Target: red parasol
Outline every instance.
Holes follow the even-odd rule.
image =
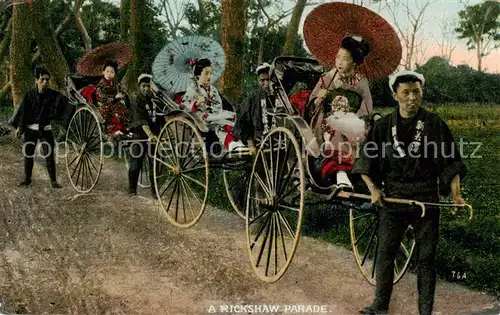
[[[108,60],[113,60],[117,62],[119,68],[123,67],[133,59],[134,55],[132,46],[126,43],[112,43],[110,44],[102,45],[88,52],[78,60],[77,70],[81,75],[97,76],[102,75],[103,67]]]
[[[333,68],[335,64],[335,58],[342,41],[346,36],[358,36],[368,40],[370,47],[370,52],[358,70],[370,80],[374,80],[388,76],[398,67],[402,56],[402,46],[397,34],[391,25],[382,17],[367,8],[354,4],[337,2],[320,5],[307,15],[304,25],[304,39],[312,55],[322,62]]]

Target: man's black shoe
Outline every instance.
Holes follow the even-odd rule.
[[[52,184],[51,182],[52,188],[62,188],[62,186],[56,182],[52,182]]]
[[[18,187],[28,187],[31,183],[31,181],[26,181],[26,180],[18,184]]]
[[[129,196],[135,196],[137,194],[136,190],[130,189],[128,191]]]
[[[367,306],[369,307],[365,307],[362,311],[361,309],[360,314],[375,315],[388,315],[388,310],[381,310],[371,307],[373,306]]]

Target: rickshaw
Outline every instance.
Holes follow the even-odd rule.
[[[313,205],[321,205],[348,210],[351,243],[356,263],[362,275],[370,284],[375,285],[375,271],[377,243],[376,233],[378,218],[377,209],[365,202],[370,198],[363,186],[355,185],[355,192],[339,189],[336,185],[322,186],[316,180],[310,161],[320,156],[320,148],[309,125],[309,109],[302,110],[290,101],[290,93],[298,83],[305,87],[306,94],[312,89],[324,71],[323,67],[314,59],[291,57],[278,57],[272,62],[271,83],[276,95],[275,107],[263,109],[268,121],[268,130],[259,145],[255,157],[247,151],[231,152],[225,151],[214,133],[210,131],[204,121],[186,111],[166,93],[157,93],[155,99],[167,121],[159,134],[154,153],[153,175],[159,208],[173,225],[183,228],[190,228],[199,221],[207,205],[211,170],[216,169],[222,170],[224,186],[230,203],[239,216],[245,219],[246,228],[247,248],[253,270],[260,279],[266,282],[275,282],[282,277],[290,265],[298,245],[301,234],[304,208]],[[73,187],[80,193],[89,193],[96,184],[102,169],[105,138],[102,131],[103,120],[96,107],[87,101],[81,94],[83,88],[98,81],[96,77],[68,76],[67,81],[69,100],[77,109],[69,125],[66,137],[67,151],[66,157],[68,174]],[[394,284],[400,280],[408,268],[415,246],[413,230],[410,225],[401,244],[396,262]],[[416,201],[386,198],[386,202],[401,203],[419,207],[425,216],[425,204]],[[232,111],[232,105],[223,98],[224,108]]]
[[[234,209],[246,221],[247,248],[253,270],[260,279],[267,282],[274,282],[281,278],[291,263],[301,235],[304,207],[311,205],[323,205],[348,210],[351,242],[356,262],[361,273],[370,284],[375,285],[375,272],[377,241],[376,233],[378,218],[376,209],[367,202],[370,198],[363,186],[356,187],[356,192],[340,190],[336,185],[324,186],[317,183],[310,161],[320,156],[320,148],[309,125],[307,109],[302,111],[290,101],[290,93],[299,82],[310,92],[324,71],[323,67],[314,59],[291,57],[278,57],[273,62],[271,80],[276,96],[276,105],[272,108],[266,108],[265,112],[268,117],[269,130],[260,143],[256,155],[252,156],[247,153],[235,153],[213,150],[214,141],[204,124],[189,113],[178,109],[169,113],[166,125],[161,132],[155,149],[154,164],[154,178],[160,205],[167,217],[174,225],[185,228],[193,226],[202,216],[208,199],[210,170],[218,168],[222,170],[227,195]],[[408,267],[415,247],[415,240],[412,227],[409,227],[401,244],[395,266],[395,283],[401,279]],[[386,198],[385,202],[395,202],[420,207],[425,216],[425,204],[416,201]],[[313,200],[312,195],[320,196],[323,200]]]
[[[77,192],[83,194],[91,192],[99,180],[104,162],[104,156],[106,152],[113,156],[123,157],[128,171],[130,158],[128,149],[131,143],[135,140],[125,137],[114,143],[109,141],[109,136],[104,133],[104,120],[96,106],[84,96],[84,90],[96,84],[102,78],[98,76],[87,76],[74,74],[66,77],[66,87],[69,103],[75,110],[67,128],[65,137],[66,159],[66,167],[70,183]],[[166,93],[158,86],[153,99],[156,115],[163,116],[169,111],[168,103],[164,101]],[[143,159],[143,164],[138,181],[138,185],[143,188],[150,187],[149,176],[149,165],[147,159]]]

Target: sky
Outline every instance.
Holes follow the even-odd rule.
[[[465,4],[472,5],[483,2],[480,0],[471,0],[467,1],[451,0],[431,0],[430,4],[426,9],[424,15],[424,23],[419,34],[418,39],[423,42],[422,48],[425,54],[421,53],[419,58],[425,60],[432,56],[440,54],[439,44],[443,36],[442,31],[443,20],[455,23],[458,21],[458,12],[464,8]],[[477,59],[475,50],[468,50],[466,44],[465,40],[459,41],[456,37],[452,39],[457,45],[452,54],[451,65],[467,64],[477,70]],[[500,49],[496,49],[487,56],[483,58],[482,64],[485,71],[493,73],[500,73]],[[379,11],[379,5],[369,5],[368,7],[383,17],[394,27],[394,19],[389,8],[384,8]],[[302,34],[302,27],[307,14],[315,8],[315,6],[305,8],[298,33]],[[402,25],[407,25],[407,19],[403,13],[397,15],[397,21]],[[425,0],[407,0],[411,10],[417,9],[416,1],[423,3]],[[294,1],[289,0],[285,0],[285,9],[293,6]],[[342,1],[345,2],[353,2],[351,1]],[[389,4],[394,8],[394,5]]]

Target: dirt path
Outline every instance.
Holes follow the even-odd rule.
[[[34,173],[34,182],[31,188],[22,189],[15,186],[22,178],[22,161],[19,146],[3,145],[0,151],[0,247],[0,294],[5,300],[8,312],[47,314],[207,314],[211,306],[246,304],[295,304],[324,305],[330,314],[357,314],[360,309],[370,303],[375,289],[366,283],[358,273],[351,251],[309,238],[302,238],[292,265],[281,280],[273,284],[263,283],[254,275],[247,257],[244,233],[244,222],[234,214],[208,207],[200,223],[187,230],[175,229],[161,214],[145,189],[139,192],[145,197],[128,198],[125,193],[126,173],[124,165],[114,161],[106,160],[101,179],[93,194],[73,199],[75,194],[70,186],[63,166],[58,164],[58,177],[65,188],[58,190],[51,190],[44,166],[36,163]],[[462,314],[491,307],[493,303],[491,297],[470,291],[455,284],[440,282],[437,289],[436,314]],[[416,301],[416,281],[414,275],[409,274],[396,286],[390,314],[417,314]]]

